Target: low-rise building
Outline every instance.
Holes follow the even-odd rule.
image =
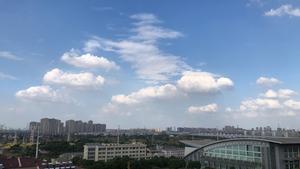
[[[84,148],[83,159],[90,160],[99,161],[99,160],[103,161],[107,161],[112,159],[116,157],[125,157],[127,156],[131,158],[138,159],[146,158],[147,153],[146,152],[146,145],[142,143],[122,144],[97,144],[92,143],[84,145]]]
[[[182,148],[174,148],[172,149],[163,149],[161,150],[163,157],[168,157],[166,158],[172,157],[183,158],[184,156],[184,149]]]
[[[227,168],[248,169],[296,169],[300,167],[300,137],[291,138],[293,137],[286,138],[278,137],[264,137],[260,138],[243,138],[227,139],[216,141],[207,142],[203,145],[200,141],[198,145],[196,142],[180,141],[188,147],[193,147],[194,149],[185,155],[185,160],[190,161],[197,161],[201,163],[201,166],[212,168],[221,169]]]
[[[165,157],[167,158],[172,157],[183,158],[184,156],[184,149],[182,148],[169,148],[165,149],[151,150],[152,157]]]

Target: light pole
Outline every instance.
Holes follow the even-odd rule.
[[[38,128],[37,135],[36,149],[36,151],[35,158],[38,159],[39,143],[39,127],[36,128]]]

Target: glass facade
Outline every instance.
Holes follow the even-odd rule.
[[[261,146],[248,144],[238,144],[236,145],[228,145],[217,147],[210,148],[208,147],[204,149],[204,156],[211,157],[226,159],[230,159],[234,160],[245,161],[261,163],[262,161],[262,155]]]
[[[299,158],[300,156],[300,147],[298,146],[285,146],[284,149],[284,157],[287,158]]]
[[[277,168],[284,169],[300,169],[300,138],[274,138],[273,140],[261,139],[254,139],[250,138],[245,139],[241,138],[242,139],[236,139],[213,142],[196,150],[185,157],[185,159],[193,161],[199,161],[203,166],[218,169],[229,169],[234,167],[236,169],[273,169]]]
[[[289,160],[286,160],[285,163],[285,169],[299,169],[299,160],[291,160],[293,161]]]
[[[299,161],[300,157],[300,147],[297,145],[289,145],[291,146],[286,146],[282,149],[284,149],[285,166],[285,169],[299,169],[300,167]]]

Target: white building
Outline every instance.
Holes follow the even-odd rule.
[[[183,158],[184,156],[184,152],[185,152],[183,148],[179,148],[175,149],[175,148],[173,149],[165,149],[161,150],[162,153],[164,157],[168,157],[166,158],[172,157]]]
[[[166,158],[172,157],[183,158],[185,154],[185,149],[183,148],[168,148],[166,149],[161,149],[151,150],[152,157],[168,157]]]
[[[141,143],[134,143],[130,144],[88,144],[84,145],[84,148],[83,159],[90,160],[98,161],[100,160],[105,161],[110,160],[116,157],[123,157],[127,156],[131,158],[137,159],[146,158],[146,145]]]

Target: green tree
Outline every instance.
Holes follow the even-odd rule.
[[[201,165],[199,161],[189,161],[188,164],[188,168],[191,169],[200,169],[201,167]]]

